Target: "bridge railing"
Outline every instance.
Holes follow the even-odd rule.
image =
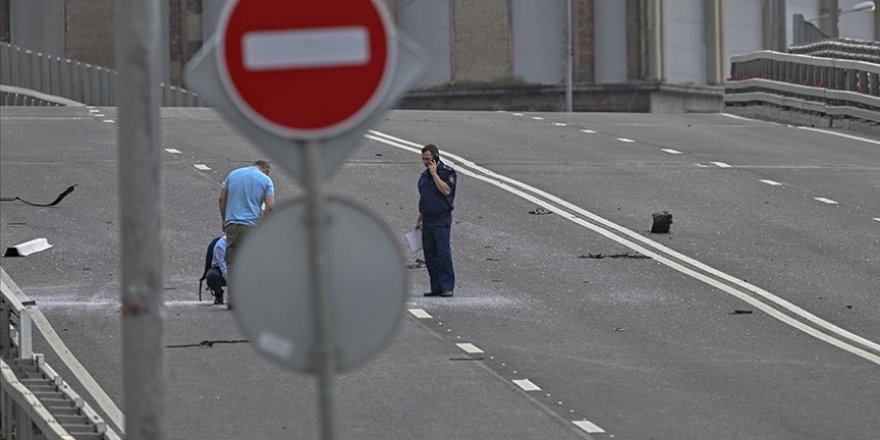
[[[101,106],[116,106],[115,97],[116,71],[99,66],[31,51],[8,43],[0,43],[0,84],[22,88],[64,98],[88,105]],[[178,87],[161,84],[163,105],[167,107],[202,107],[207,104],[196,94]]]
[[[858,61],[764,51],[731,57],[731,76],[725,85],[725,104],[729,106],[757,104],[776,106],[838,118],[856,119],[880,123],[880,64]]]

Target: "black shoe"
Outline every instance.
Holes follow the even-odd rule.
[[[428,297],[437,296],[441,296],[442,294],[442,292],[440,291],[436,291],[432,290],[432,291],[424,293],[423,296]]]
[[[227,302],[226,304],[226,308],[229,310],[233,310],[234,308],[232,303],[231,302]]]
[[[451,291],[444,291],[440,293],[439,296],[444,297],[451,297],[453,296],[453,292]]]

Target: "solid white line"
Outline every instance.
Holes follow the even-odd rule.
[[[193,166],[197,169],[205,171],[210,170],[211,170],[211,168],[203,164],[194,164]]]
[[[877,220],[876,221],[880,222],[880,218],[873,218],[873,220]]]
[[[424,310],[422,309],[408,309],[408,310],[411,314],[417,318],[422,319],[428,319],[432,318],[432,315],[431,315]]]
[[[723,168],[731,168],[731,165],[728,164],[723,162],[710,162],[718,167]]]
[[[521,113],[511,113],[512,115],[517,116],[523,116],[523,114]]]
[[[620,137],[616,139],[618,140],[618,141],[626,143],[634,143],[635,141],[631,139],[627,138]]]
[[[725,116],[734,119],[752,122],[757,122],[759,121],[753,119],[744,117],[737,115],[725,113],[721,113],[722,116]]]
[[[560,123],[556,122],[558,123],[553,123],[554,126],[564,127],[568,125],[565,123]]]
[[[107,120],[103,120],[103,122],[108,123],[112,123],[115,121],[111,119],[105,119]]]
[[[880,353],[880,345],[815,316],[802,308],[759,287],[718,270],[595,214],[548,193],[513,179],[503,176],[456,155],[447,152],[444,155],[478,171],[471,171],[465,168],[459,169],[462,173],[495,186],[552,211],[560,213],[564,218],[645,255],[650,256],[659,262],[721,290],[759,309],[772,317],[814,337],[872,362],[880,365],[880,356],[844,342],[808,326],[784,314],[747,293],[736,289],[686,267],[599,226],[601,225],[653,248],[688,265],[746,290],[824,329]],[[421,145],[370,129],[366,138],[421,155]],[[511,185],[521,188],[560,205],[558,206],[511,187]],[[564,212],[562,207],[573,210],[577,215]],[[590,219],[600,225],[590,223],[582,218]]]
[[[536,385],[528,379],[512,380],[518,386],[524,391],[539,391],[542,389]]]
[[[591,134],[597,133],[596,132],[595,130],[587,129],[582,129],[581,132]]]
[[[671,154],[678,155],[684,154],[682,152],[677,150],[671,149],[661,149],[661,151]]]
[[[771,180],[767,179],[764,179],[759,181],[768,185],[775,186],[780,186],[783,184],[776,181]]]
[[[537,116],[536,117],[532,117],[533,120],[543,120],[546,118]]]
[[[822,197],[815,197],[814,199],[820,202],[831,205],[836,205],[839,203],[838,202],[831,199],[826,198]]]
[[[473,344],[471,343],[456,343],[456,344],[459,348],[467,353],[471,354],[484,353],[484,351]]]
[[[830,135],[841,137],[853,140],[861,141],[878,145],[880,145],[880,141],[852,135],[830,131],[811,127],[797,127],[797,128],[811,131],[824,133]]]
[[[585,420],[581,420],[577,421],[571,421],[579,428],[590,434],[596,434],[605,433],[605,431],[601,428],[589,421]]]
[[[172,154],[181,154],[181,151],[173,148],[166,148],[165,151]]]
[[[245,33],[242,38],[243,61],[247,70],[254,71],[363,65],[370,61],[369,29],[362,26],[348,26],[344,27],[313,28],[304,30],[286,30],[254,31]]]

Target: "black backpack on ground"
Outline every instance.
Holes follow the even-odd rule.
[[[205,265],[203,273],[199,281],[199,301],[202,301],[202,297],[203,283],[206,279],[207,273],[211,266],[213,259],[213,251],[216,244],[222,236],[218,236],[212,240],[208,246],[205,259]]]

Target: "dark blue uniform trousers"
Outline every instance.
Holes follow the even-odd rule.
[[[431,292],[453,291],[455,279],[453,267],[450,241],[451,217],[443,219],[423,219],[422,238],[425,261],[430,277]]]

